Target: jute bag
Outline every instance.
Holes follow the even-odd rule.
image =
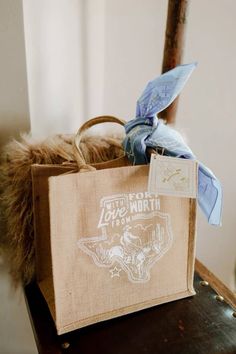
[[[196,199],[173,196],[159,196],[147,193],[149,165],[131,166],[126,157],[88,167],[83,157],[79,145],[81,134],[91,126],[107,121],[114,122],[124,125],[123,121],[110,117],[99,117],[85,123],[76,136],[75,143],[78,167],[62,165],[32,166],[33,191],[36,243],[37,282],[46,300],[56,325],[58,335],[87,325],[188,296],[194,295],[193,282],[195,241]]]

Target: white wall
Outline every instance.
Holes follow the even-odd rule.
[[[149,80],[159,75],[161,71],[162,56],[164,43],[164,37],[166,20],[167,0],[110,0],[106,0],[105,49],[104,104],[104,112],[122,117],[128,119],[134,118],[136,107],[136,101]]]
[[[24,13],[31,122],[34,133],[48,134],[58,132],[74,132],[80,123],[92,116],[103,114],[112,114],[129,119],[134,117],[136,100],[148,81],[160,74],[162,58],[167,5],[167,0],[43,0],[39,2],[35,0],[24,0]],[[232,0],[191,0],[185,55],[185,62],[198,61],[199,65],[181,96],[177,118],[177,128],[184,131],[191,147],[200,160],[210,167],[221,180],[224,188],[224,211],[222,228],[209,227],[199,211],[199,229],[197,247],[197,256],[230,287],[234,288],[234,271],[236,250],[234,209],[235,199],[235,190],[234,179],[235,167],[233,153],[236,146],[234,136],[236,125],[233,114],[234,110],[235,92],[233,85],[235,77],[234,60],[236,49],[234,37],[236,26],[234,15],[236,11],[236,2]]]
[[[41,136],[62,132],[66,133],[76,130],[83,116],[85,95],[83,88],[84,69],[83,64],[83,46],[85,42],[82,35],[84,26],[84,2],[76,0],[23,0],[25,36],[30,110],[31,124],[31,128],[34,135]]]
[[[197,246],[197,255],[204,263],[230,287],[235,289],[236,242],[236,218],[235,214],[236,192],[235,176],[236,168],[234,153],[236,149],[236,141],[235,136],[236,124],[234,104],[236,100],[236,92],[235,88],[236,76],[235,64],[236,48],[235,36],[236,32],[236,24],[235,20],[236,4],[235,0],[212,0],[208,1],[200,0],[191,1],[185,55],[185,62],[197,60],[199,64],[181,97],[177,120],[177,127],[183,128],[188,138],[189,143],[199,159],[212,169],[222,182],[224,195],[223,216],[223,228],[216,228],[209,226],[199,211],[199,226]]]
[[[235,289],[236,236],[236,219],[234,215],[234,207],[236,200],[236,185],[233,180],[236,170],[233,153],[236,149],[236,140],[233,135],[236,130],[236,119],[234,119],[234,103],[236,99],[236,91],[233,86],[236,81],[236,71],[234,67],[236,52],[236,43],[234,39],[236,31],[235,13],[236,9],[236,4],[235,0],[219,1],[193,0],[190,5],[184,62],[198,61],[198,66],[181,96],[176,122],[176,126],[186,137],[189,144],[199,159],[213,170],[220,179],[223,185],[224,197],[223,226],[219,228],[209,226],[199,210],[197,250],[197,257],[231,288]],[[122,117],[132,118],[135,110],[135,101],[148,81],[159,74],[161,66],[166,15],[167,1],[158,1],[130,0],[126,1],[108,0],[106,4],[106,20],[105,63],[104,112],[115,114]]]
[[[157,0],[126,0],[43,0],[39,2],[35,0],[23,0],[29,95],[31,124],[33,135],[45,135],[61,132],[70,133],[76,131],[81,122],[91,117],[109,113],[131,118],[135,111],[135,102],[146,82],[160,71],[162,51],[165,27],[167,1],[161,1],[161,7]],[[159,34],[154,40],[148,42],[147,38],[154,37],[155,32]]]

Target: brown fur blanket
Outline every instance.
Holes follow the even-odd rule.
[[[23,136],[19,142],[15,140],[9,143],[5,148],[2,155],[0,169],[0,186],[1,198],[2,222],[5,226],[5,230],[0,237],[0,246],[3,251],[6,260],[9,265],[11,274],[15,284],[19,284],[22,280],[23,284],[29,283],[34,278],[35,269],[34,258],[35,254],[34,245],[33,215],[32,204],[31,169],[31,164],[60,164],[67,161],[74,161],[75,159],[72,143],[73,136],[67,135],[58,135],[39,142],[34,141],[28,136]],[[92,136],[86,136],[81,143],[81,149],[85,158],[87,163],[92,163],[106,161],[119,157],[124,154],[121,147],[121,139],[109,137],[104,138]]]

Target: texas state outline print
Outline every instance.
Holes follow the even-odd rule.
[[[79,239],[78,243],[78,247],[88,255],[91,256],[95,264],[100,267],[105,267],[109,268],[109,276],[112,278],[120,277],[123,270],[126,273],[130,282],[135,283],[143,283],[150,280],[150,270],[154,265],[171,247],[173,240],[170,215],[160,211],[160,199],[156,196],[150,194],[146,192],[141,192],[137,193],[130,193],[118,194],[102,198],[100,202],[101,212],[98,224],[99,235],[92,237],[84,237]]]

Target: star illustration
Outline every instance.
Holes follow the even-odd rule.
[[[114,268],[109,270],[109,271],[111,274],[111,278],[115,277],[117,277],[115,276],[120,277],[120,272],[123,270],[121,268],[117,268],[116,265]]]

